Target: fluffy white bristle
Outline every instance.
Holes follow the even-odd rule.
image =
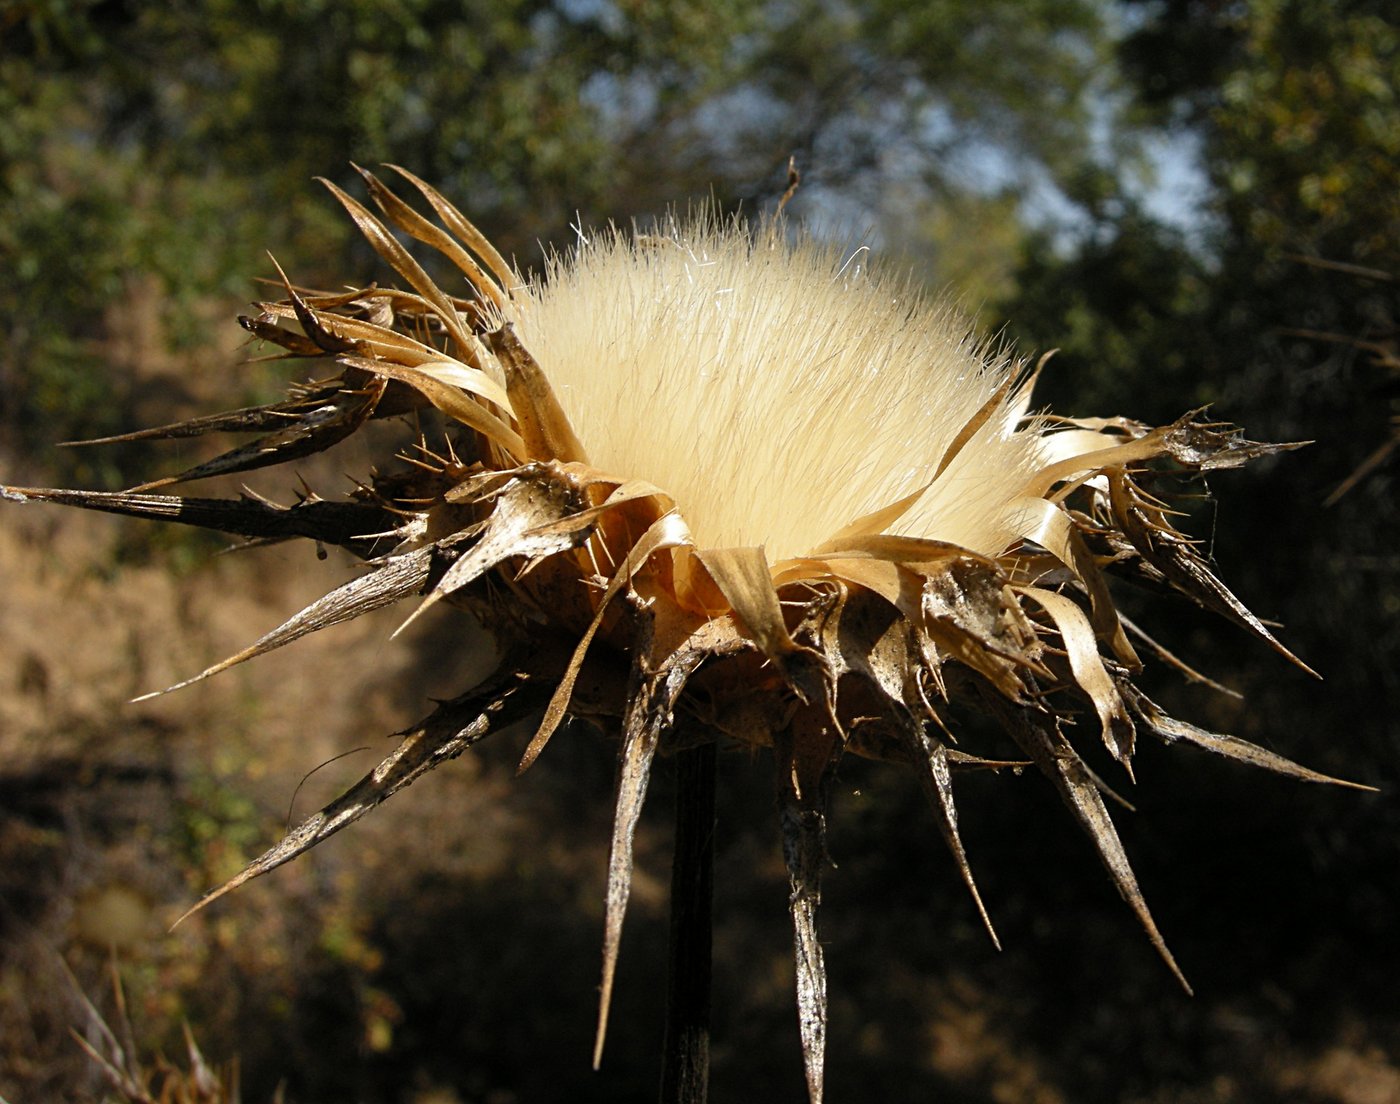
[[[766,545],[770,561],[809,552],[856,518],[907,496],[929,482],[949,446],[1004,381],[1011,367],[1006,357],[990,357],[952,308],[930,302],[906,281],[869,274],[864,251],[844,256],[815,243],[757,240],[742,224],[702,219],[657,238],[608,232],[552,263],[544,281],[525,290],[516,329],[545,371],[593,465],[619,476],[647,479],[672,495],[700,547]],[[1035,433],[1013,433],[1010,415],[993,416],[892,531],[952,542],[990,555],[1013,541],[1006,503],[1023,488],[1035,465]]]

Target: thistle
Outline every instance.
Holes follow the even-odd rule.
[[[443,603],[470,612],[495,636],[497,671],[402,732],[398,746],[370,773],[195,907],[287,862],[493,732],[524,720],[535,726],[519,766],[529,768],[568,719],[585,719],[620,735],[617,792],[608,879],[596,1063],[602,1046],[630,880],[634,836],[656,754],[703,745],[764,749],[773,762],[794,933],[800,1030],[810,1099],[821,1100],[827,1007],[817,920],[831,784],[846,754],[882,760],[916,773],[974,905],[995,941],[959,835],[952,780],[958,771],[1015,765],[958,744],[959,715],[989,716],[1059,792],[1166,965],[1186,985],[1151,916],[1105,805],[1106,788],[1070,740],[1100,740],[1129,776],[1137,737],[1188,744],[1308,781],[1334,781],[1251,744],[1171,719],[1136,686],[1140,648],[1204,680],[1118,615],[1107,576],[1176,591],[1229,620],[1308,671],[1217,579],[1198,544],[1175,528],[1172,485],[1293,446],[1256,443],[1196,412],[1161,428],[1119,417],[1079,419],[1030,412],[1035,368],[971,337],[957,316],[911,287],[773,223],[757,230],[710,215],[665,222],[652,234],[601,231],[527,280],[434,188],[399,168],[435,221],[363,172],[377,214],[333,185],[327,185],[402,284],[318,295],[292,286],[240,323],[285,356],[332,363],[332,373],[292,387],[287,400],[126,435],[126,439],[253,431],[256,440],[173,476],[121,493],[3,488],[5,496],[185,522],[264,541],[300,537],[349,549],[366,569],[242,651],[179,687],[391,602],[420,598],[409,620]],[[336,503],[305,492],[289,507],[251,496],[225,500],[155,494],[164,486],[286,462],[330,447],[373,420],[433,410],[448,425]],[[440,254],[462,274],[445,286],[431,278],[394,231]]]

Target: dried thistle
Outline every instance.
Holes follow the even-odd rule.
[[[178,475],[120,493],[5,488],[4,495],[180,521],[266,541],[300,537],[344,547],[365,560],[367,570],[189,684],[317,630],[406,598],[421,597],[414,618],[442,600],[472,612],[496,636],[497,672],[402,732],[400,745],[367,776],[195,907],[295,857],[492,732],[528,718],[537,724],[520,766],[530,767],[567,717],[587,718],[620,732],[618,787],[608,882],[597,1051],[601,1051],[631,873],[633,839],[657,751],[707,742],[772,749],[795,935],[798,1010],[810,1097],[820,1101],[827,1009],[817,921],[828,797],[841,758],[853,753],[916,772],[975,905],[995,941],[959,837],[951,777],[959,769],[1010,765],[955,746],[959,710],[991,716],[1057,789],[1166,964],[1186,984],[1152,919],[1104,804],[1104,787],[1068,738],[1086,726],[1129,773],[1137,735],[1190,744],[1307,781],[1334,781],[1258,747],[1169,718],[1133,682],[1142,665],[1110,595],[1106,573],[1177,591],[1235,623],[1305,669],[1214,575],[1198,544],[1175,528],[1169,484],[1295,446],[1251,443],[1235,429],[1190,415],[1159,429],[1124,418],[1075,419],[1029,413],[1034,370],[972,339],[952,312],[820,245],[703,216],[641,236],[609,231],[552,261],[543,280],[526,280],[433,188],[399,168],[438,218],[434,223],[363,172],[379,215],[328,183],[361,231],[407,286],[318,295],[293,289],[240,322],[287,357],[331,360],[335,375],[295,386],[286,401],[131,434],[124,439],[252,430],[257,439]],[[330,447],[371,421],[433,407],[453,427],[444,445],[427,445],[340,503],[307,494],[289,508],[258,499],[214,500],[151,493],[167,485],[284,462]],[[392,231],[438,251],[464,276],[456,296],[432,280]],[[1137,633],[1153,651],[1194,678],[1202,677]]]

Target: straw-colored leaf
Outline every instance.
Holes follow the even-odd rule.
[[[483,260],[495,276],[501,290],[508,293],[519,281],[519,277],[484,235],[433,187],[402,167],[390,164],[389,167],[413,184],[425,197],[451,232]]]
[[[1113,508],[1125,534],[1142,557],[1161,572],[1180,592],[1248,630],[1291,663],[1315,677],[1317,673],[1282,644],[1273,634],[1211,571],[1193,544],[1172,527],[1161,509],[1152,505],[1127,478],[1118,473],[1110,477],[1109,483]]]
[[[83,447],[151,440],[189,438],[216,432],[254,432],[286,428],[289,420],[301,417],[334,401],[340,390],[339,385],[317,388],[312,392],[281,402],[239,409],[111,436],[59,443],[63,447]]]
[[[778,781],[778,803],[783,852],[790,885],[789,908],[793,925],[798,1016],[808,1094],[811,1104],[821,1104],[824,1094],[824,1064],[828,1020],[827,977],[818,928],[822,874],[828,861],[826,847],[826,814],[834,768],[841,755],[841,740],[818,708],[801,709],[790,728],[776,734],[774,752]]]
[[[503,292],[483,271],[457,241],[421,216],[389,190],[375,175],[362,168],[355,166],[367,186],[374,201],[396,226],[416,239],[436,249],[449,259],[467,278],[472,287],[499,310],[505,306],[506,300]]]
[[[960,834],[952,787],[949,751],[943,744],[926,731],[915,733],[915,741],[910,749],[919,782],[937,816],[940,830],[960,875],[972,898],[975,907],[994,946],[1000,951],[1001,944],[975,881]]]
[[[410,336],[373,321],[345,314],[325,312],[306,306],[301,310],[293,303],[267,303],[258,304],[261,314],[259,320],[266,320],[269,327],[274,319],[301,320],[304,315],[312,319],[321,334],[331,336],[336,348],[328,350],[317,344],[315,355],[324,356],[332,353],[357,352],[362,355],[368,353],[411,367],[442,359],[441,351]],[[419,297],[413,297],[415,302],[421,302],[426,311],[430,305]],[[247,326],[254,320],[244,318],[239,320]],[[277,326],[280,333],[289,334],[293,332]]]
[[[245,649],[192,677],[162,690],[146,694],[134,700],[142,701],[185,688],[248,660],[258,657],[312,633],[343,623],[421,592],[428,582],[435,558],[441,554],[437,546],[428,546],[405,554],[388,557],[366,575],[341,585],[313,603]]]
[[[321,452],[353,434],[372,413],[384,390],[383,380],[356,391],[339,390],[324,404],[296,415],[282,429],[171,476],[132,487],[134,493],[194,480],[254,470]]]
[[[386,261],[421,295],[431,304],[438,318],[461,349],[473,347],[474,339],[463,326],[461,318],[452,303],[421,267],[372,213],[329,180],[321,178],[321,182],[344,207],[374,249]]]
[[[228,534],[271,541],[301,537],[344,548],[364,558],[384,553],[398,539],[395,530],[403,519],[380,507],[364,503],[326,501],[311,497],[286,508],[246,495],[238,499],[213,499],[121,492],[78,491],[62,489],[0,487],[0,496],[13,501],[43,501],[126,516],[181,523]]]
[[[1368,792],[1377,792],[1374,787],[1326,775],[1302,766],[1283,756],[1238,737],[1213,733],[1170,717],[1142,693],[1131,686],[1124,686],[1124,695],[1148,732],[1169,744],[1179,742],[1186,743],[1239,762],[1301,781],[1333,785]]]
[[[248,865],[243,871],[207,895],[178,919],[177,924],[237,887],[289,861],[360,818],[429,771],[454,758],[485,737],[530,716],[542,703],[545,689],[534,680],[518,678],[508,672],[499,674],[474,690],[441,705],[417,725],[399,734],[402,738],[397,748],[349,790],[301,823],[280,842]]]
[[[578,546],[586,541],[591,530],[589,525],[559,525],[583,508],[577,489],[542,465],[523,469],[502,488],[495,492],[491,513],[482,525],[483,531],[479,539],[447,568],[419,608],[405,625],[417,618],[438,601],[467,586],[489,571],[511,559],[543,557]]]
[[[543,371],[516,336],[512,327],[508,324],[488,335],[488,340],[505,374],[507,394],[529,456],[534,459],[587,463],[587,456]]]
[[[341,361],[388,379],[400,380],[422,394],[434,407],[456,421],[481,433],[517,460],[529,459],[530,451],[522,439],[509,425],[466,394],[460,386],[445,382],[436,374],[415,366],[411,367],[384,360],[372,360],[356,357],[342,357]]]
[[[1080,607],[1063,595],[1037,587],[1024,587],[1017,590],[1044,608],[1060,634],[1075,681],[1089,698],[1100,721],[1104,744],[1117,760],[1126,766],[1130,764],[1134,748],[1134,727],[1114,682],[1105,668],[1090,624]]]
[[[683,520],[676,513],[668,513],[657,520],[635,544],[599,599],[596,614],[581,638],[568,665],[558,683],[540,725],[522,757],[518,770],[522,773],[534,763],[565,716],[577,677],[592,641],[610,604],[630,582],[632,578],[655,553],[663,549],[690,546],[693,540]]]
[[[623,722],[613,829],[608,868],[603,959],[598,1018],[593,1059],[594,1069],[599,1068],[604,1049],[623,924],[630,894],[635,834],[648,788],[652,762],[662,737],[672,722],[672,710],[690,675],[705,657],[702,651],[679,652],[654,675],[645,672],[657,659],[651,652],[652,617],[645,614],[639,619],[643,626],[637,638],[638,651],[630,677],[632,691]]]
[[[1153,946],[1187,993],[1193,992],[1157,927],[1139,887],[1130,862],[1114,827],[1092,774],[1063,736],[1054,720],[1029,710],[993,705],[1009,722],[1008,729],[1013,737],[1060,793],[1064,802],[1093,842],[1105,867],[1122,897],[1135,914]]]
[[[1046,549],[1068,569],[1084,587],[1090,599],[1091,621],[1097,636],[1108,644],[1119,661],[1132,670],[1141,670],[1141,661],[1127,639],[1101,569],[1074,526],[1073,520],[1065,511],[1046,500],[1021,495],[1013,502],[1019,513],[1018,534]]]

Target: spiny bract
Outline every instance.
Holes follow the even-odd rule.
[[[569,715],[620,731],[620,768],[608,886],[598,1044],[600,1049],[631,875],[631,845],[657,750],[708,741],[772,749],[795,932],[799,1018],[811,1099],[821,1099],[826,1012],[825,975],[816,929],[828,794],[839,759],[854,752],[916,771],[977,908],[986,920],[959,838],[950,777],[956,768],[1008,766],[952,746],[959,709],[990,715],[1058,790],[1168,966],[1177,969],[1152,921],[1092,773],[1066,735],[1087,726],[1127,768],[1137,735],[1190,744],[1310,781],[1331,781],[1261,749],[1169,718],[1133,684],[1141,665],[1114,607],[1104,572],[1178,590],[1293,658],[1213,575],[1196,544],[1173,527],[1163,487],[1278,450],[1189,415],[1161,429],[1128,420],[1028,416],[1033,372],[973,341],[950,310],[927,303],[905,282],[870,277],[862,262],[769,227],[703,217],[636,236],[610,230],[551,263],[543,280],[525,280],[438,191],[400,169],[438,218],[433,222],[363,173],[382,218],[330,186],[375,249],[408,285],[315,295],[294,290],[241,323],[291,357],[332,360],[336,374],[293,387],[288,400],[129,435],[124,439],[252,430],[258,439],[175,476],[122,493],[3,488],[7,499],[45,500],[185,522],[265,540],[301,537],[346,547],[368,568],[204,676],[390,602],[423,595],[415,616],[442,599],[473,612],[497,638],[498,671],[412,726],[381,765],[200,904],[293,858],[494,730],[534,719],[523,770]],[[446,444],[419,448],[339,504],[307,494],[293,505],[151,494],[164,485],[279,463],[330,447],[373,420],[431,409],[450,425]],[[463,273],[457,287],[440,287],[393,234],[392,227],[443,255]]]

